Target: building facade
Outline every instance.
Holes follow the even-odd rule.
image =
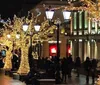
[[[65,22],[64,21],[62,13],[61,15],[61,10],[58,10],[54,15],[54,19],[59,18],[60,18],[62,22],[64,22],[64,24],[65,25],[61,26],[60,32],[61,30],[60,37],[60,42],[61,40],[60,47],[60,54],[61,58],[68,56],[70,52],[72,55],[74,60],[78,55],[80,57],[83,62],[87,56],[91,58],[91,59],[94,58],[99,59],[100,51],[99,53],[100,49],[100,26],[99,22],[95,22],[90,19],[91,17],[87,11],[80,11],[72,12],[71,14],[71,18],[69,22]],[[43,17],[39,17],[39,18],[42,22],[45,16],[45,11],[44,6],[47,6],[52,5],[52,7],[56,7],[66,5],[65,1],[66,3],[68,1],[63,0],[52,0],[54,1],[48,0],[44,0],[37,6],[35,7],[37,8],[32,9],[31,12],[33,12],[37,10],[41,12],[41,16]],[[50,45],[53,44],[53,45],[57,43],[51,42],[53,43],[49,43],[48,41],[45,41],[44,43],[43,41],[42,52],[41,56],[43,57],[47,56],[46,57],[50,56]],[[80,0],[68,0],[69,1],[71,1],[76,2]],[[64,27],[64,32],[63,30]]]

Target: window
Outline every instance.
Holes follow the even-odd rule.
[[[85,11],[85,16],[84,14],[85,18],[84,16],[85,20],[84,18],[85,22],[85,29],[89,28],[88,27],[88,13],[89,12]]]
[[[76,30],[77,20],[77,15],[76,17],[77,13],[76,11],[74,14],[74,30]]]
[[[79,12],[79,29],[82,29],[82,12]]]

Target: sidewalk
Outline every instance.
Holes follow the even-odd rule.
[[[72,78],[71,79],[67,79],[66,82],[67,83],[57,84],[55,85],[94,85],[96,84],[92,84],[92,80],[90,76],[89,84],[86,84],[86,79],[85,75],[80,75],[79,79],[77,76],[76,78],[76,76],[73,72],[72,74]]]
[[[67,79],[67,82],[66,83],[58,84],[52,84],[55,85],[87,85],[85,79],[85,75],[80,75],[79,79],[77,76],[76,78],[76,76],[73,72],[72,74],[72,78],[71,79]],[[27,85],[25,83],[21,82],[18,80],[17,80],[10,81],[13,83],[10,85]],[[88,85],[93,85],[92,82],[92,80],[90,76],[90,80]],[[46,85],[48,84],[44,84],[42,85]],[[95,85],[95,84],[94,83],[94,85]]]

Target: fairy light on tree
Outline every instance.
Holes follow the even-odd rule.
[[[9,52],[10,54],[11,50],[21,48],[22,56],[21,54],[21,59],[20,66],[17,72],[19,74],[27,74],[30,70],[30,68],[28,58],[28,50],[29,46],[34,44],[35,45],[37,44],[35,43],[39,43],[34,41],[38,41],[42,42],[46,40],[49,41],[47,40],[52,40],[55,38],[52,36],[48,36],[50,35],[50,31],[55,30],[56,28],[56,26],[54,25],[50,26],[49,23],[49,21],[48,20],[44,20],[39,27],[39,25],[36,25],[38,21],[37,22],[37,17],[34,17],[32,14],[31,18],[28,18],[28,16],[26,17],[22,17],[20,18],[15,15],[14,16],[13,20],[10,20],[9,18],[8,22],[2,24],[4,24],[4,32],[2,38],[1,36],[2,40],[1,39],[0,43],[6,42],[4,44],[8,46],[9,48],[10,46],[10,50]],[[11,67],[12,69],[11,64],[6,64],[8,65],[11,70]],[[6,60],[7,63],[9,62],[7,58],[7,62]],[[21,28],[25,28],[24,30]],[[37,27],[37,29],[34,28]],[[10,59],[9,59],[10,61],[12,60]],[[23,24],[28,24],[26,25]],[[6,38],[5,36],[6,34]],[[11,35],[8,35],[9,34]]]

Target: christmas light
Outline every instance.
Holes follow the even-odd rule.
[[[49,23],[49,21],[47,20],[43,20],[45,21],[41,23],[41,26],[37,26],[41,28],[38,28],[38,32],[34,32],[36,31],[34,26],[35,26],[36,23],[37,25],[37,18],[34,16],[32,16],[30,20],[27,15],[27,17],[21,17],[21,18],[16,16],[15,14],[13,20],[11,20],[9,19],[6,23],[2,23],[4,24],[4,29],[3,36],[1,38],[0,43],[3,43],[11,49],[8,52],[7,50],[8,53],[6,57],[6,59],[4,69],[9,69],[9,71],[12,67],[11,62],[11,56],[13,55],[8,55],[12,53],[10,52],[15,49],[21,48],[22,56],[21,54],[21,59],[20,66],[17,72],[19,74],[27,74],[30,70],[28,59],[28,49],[30,45],[30,43],[34,44],[35,45],[37,44],[35,43],[39,43],[34,41],[39,41],[41,42],[51,40],[53,40],[54,37],[53,36],[49,37],[50,33],[50,31],[57,29],[56,28],[56,26],[54,25],[50,26]],[[30,41],[30,37],[32,36],[32,42]],[[24,28],[23,25],[25,26],[25,30],[21,28]],[[36,54],[36,58],[38,57],[37,53],[34,54]],[[27,25],[27,26],[23,24],[26,23]],[[14,43],[14,48],[13,46]],[[8,38],[7,36],[8,34]]]

